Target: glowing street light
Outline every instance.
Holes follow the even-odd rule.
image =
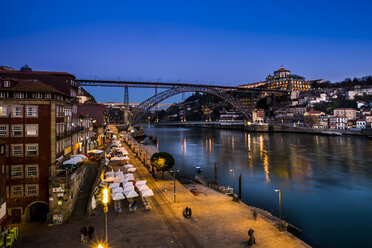
[[[234,173],[233,174],[233,193],[234,195],[235,181],[235,170],[234,169],[230,169],[230,172]]]
[[[281,190],[279,189],[277,189],[274,191],[279,193],[279,215],[280,221],[282,219],[281,210]]]
[[[107,218],[108,206],[107,206],[109,202],[109,191],[107,187],[105,187],[102,192],[102,202],[104,206],[105,220],[105,243],[107,246],[108,238],[108,228],[107,230],[108,223]]]
[[[100,244],[99,243],[98,248],[102,248],[104,247]]]

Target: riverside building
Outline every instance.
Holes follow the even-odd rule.
[[[78,85],[75,81],[75,77],[69,73],[60,72],[33,71],[26,65],[20,71],[7,67],[0,67],[0,139],[4,142],[5,158],[7,208],[8,214],[13,217],[13,222],[22,222],[36,220],[46,220],[49,206],[49,187],[48,182],[49,178],[57,168],[56,162],[61,161],[67,156],[81,152],[83,143],[86,143],[89,138],[89,122],[80,120],[77,111],[77,97]]]

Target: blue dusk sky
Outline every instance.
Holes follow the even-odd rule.
[[[0,19],[0,65],[6,65],[18,69],[26,63],[34,70],[50,70],[71,72],[78,78],[116,79],[125,80],[152,80],[208,83],[212,82],[223,85],[235,85],[260,81],[282,65],[293,73],[304,76],[308,79],[324,79],[332,81],[340,81],[347,77],[359,77],[372,74],[372,1],[332,1],[285,1],[186,0],[150,1],[141,0],[133,1],[67,1],[12,1],[2,0]],[[101,102],[123,100],[123,88],[86,88]],[[140,102],[151,96],[154,90],[144,89],[130,89],[130,102]],[[166,102],[172,102],[179,99],[177,97]]]

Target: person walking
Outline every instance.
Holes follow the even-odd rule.
[[[256,244],[255,238],[254,235],[254,231],[251,227],[248,232],[249,237],[248,244],[249,246],[253,246],[251,245]]]
[[[87,230],[86,226],[83,226],[80,231],[81,237],[81,242],[85,242],[85,239],[87,234]]]
[[[88,234],[89,240],[92,240],[94,236],[94,228],[93,224],[90,224],[89,228],[88,226]]]
[[[188,217],[189,218],[191,218],[192,212],[191,208],[189,208]]]

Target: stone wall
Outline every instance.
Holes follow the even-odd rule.
[[[65,222],[70,217],[77,198],[78,194],[86,176],[86,174],[89,169],[89,164],[87,163],[81,166],[77,169],[71,174],[63,177],[49,177],[49,205],[48,222],[58,224]],[[58,215],[58,220],[55,219]]]

